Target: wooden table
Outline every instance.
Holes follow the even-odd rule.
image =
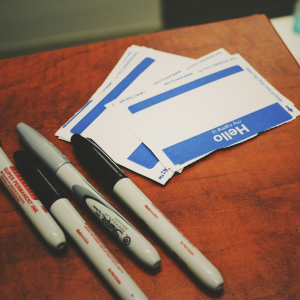
[[[148,297],[155,300],[171,299],[300,299],[300,118],[263,134],[238,146],[218,152],[187,168],[182,174],[174,176],[164,187],[127,170],[129,177],[171,220],[203,253],[222,273],[225,283],[223,291],[215,293],[206,289],[180,264],[160,241],[124,206],[102,188],[80,164],[70,144],[58,140],[53,134],[71,116],[82,107],[104,80],[127,48],[134,44],[181,55],[196,58],[222,47],[232,54],[239,53],[265,78],[300,109],[300,68],[264,15],[255,15],[249,17],[149,34],[9,59],[0,61],[0,137],[3,148],[11,160],[14,151],[24,148],[19,139],[15,127],[20,122],[24,122],[38,130],[57,146],[92,183],[144,234],[160,253],[162,260],[161,268],[155,272],[145,268],[111,238],[69,194],[70,200]],[[46,245],[1,183],[0,191],[0,299],[118,299],[114,293],[69,238],[67,250],[55,252]]]

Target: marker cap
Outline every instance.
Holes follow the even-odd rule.
[[[65,197],[62,191],[58,188],[54,182],[44,175],[44,172],[31,157],[24,152],[18,149],[13,155],[17,168],[30,187],[46,208],[49,211],[53,203],[57,200]]]
[[[16,127],[18,133],[22,141],[29,150],[38,158],[41,163],[51,170],[54,175],[56,172],[63,164],[70,163],[67,157],[62,154],[55,146],[42,135],[37,131],[28,125],[24,123],[19,123]]]
[[[80,157],[91,171],[102,181],[103,185],[107,187],[111,191],[115,185],[119,180],[124,178],[128,178],[127,176],[116,164],[103,149],[102,149],[91,139],[87,139],[78,134],[74,134],[71,138],[71,143]]]

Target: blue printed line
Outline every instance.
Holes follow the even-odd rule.
[[[129,111],[133,114],[145,109],[162,102],[179,95],[194,89],[210,83],[223,78],[242,71],[244,70],[239,66],[234,66],[223,70],[209,75],[183,85],[153,97],[132,105],[128,107]]]
[[[278,103],[276,103],[249,114],[238,119],[238,122],[234,121],[230,122],[231,125],[224,130],[218,130],[228,124],[228,123],[222,125],[218,127],[200,134],[196,136],[163,149],[163,151],[173,163],[174,165],[181,164],[198,157],[218,149],[227,147],[240,141],[288,121],[292,119],[292,116]]]
[[[76,133],[80,134],[105,110],[105,105],[114,100],[141,74],[155,61],[151,58],[145,58],[142,62],[115,87],[104,99],[100,102],[81,120],[71,129],[71,133]]]
[[[75,114],[66,124],[61,127],[64,128],[73,120],[73,119],[77,117],[77,115],[81,113],[93,100],[92,99],[87,103],[86,104],[86,105]]]

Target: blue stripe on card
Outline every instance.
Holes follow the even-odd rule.
[[[194,89],[210,83],[242,71],[244,70],[239,66],[234,66],[223,70],[209,75],[198,79],[168,91],[140,102],[132,105],[128,107],[129,111],[133,114],[145,109],[179,95]]]
[[[158,162],[158,160],[154,154],[144,145],[146,144],[141,143],[136,149],[127,159],[142,166],[148,169],[152,169]]]
[[[129,86],[132,82],[148,68],[154,61],[152,58],[145,58],[140,64],[133,69],[131,73],[126,76],[105,98],[100,102],[84,117],[71,129],[71,133],[76,133],[81,134],[99,115],[106,109],[105,105],[114,100]]]
[[[66,124],[61,127],[64,128],[75,118],[76,118],[76,116],[82,112],[93,100],[91,100],[93,99],[89,100],[88,104],[87,102],[86,104],[83,108],[76,113]]]
[[[280,104],[276,103],[269,106],[242,117],[239,119],[222,125],[209,131],[203,133],[171,146],[162,150],[167,155],[174,165],[181,164],[220,148],[228,147],[229,146],[268,129],[292,119],[292,117]]]

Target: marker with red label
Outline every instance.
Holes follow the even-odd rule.
[[[148,226],[161,240],[187,267],[203,284],[215,291],[222,289],[223,285],[223,279],[220,273],[208,259],[179,232],[176,228],[144,194],[140,190],[115,163],[93,140],[85,138],[78,134],[74,134],[71,139],[72,144],[79,155],[85,162],[94,174],[101,180],[103,184],[128,206],[131,210],[145,222]]]
[[[18,169],[28,184],[55,218],[68,233],[98,271],[106,280],[119,296],[122,299],[143,300],[148,299],[100,240],[81,216],[64,195],[57,187],[55,183],[47,177],[43,170],[36,164],[32,158],[22,151],[18,151],[14,153],[14,158]]]
[[[47,243],[50,246],[58,250],[62,249],[66,244],[66,240],[64,234],[60,228],[31,189],[28,186],[0,146],[0,177],[1,181],[19,205],[25,214]]]

